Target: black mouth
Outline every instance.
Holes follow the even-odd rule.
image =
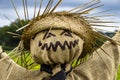
[[[55,52],[59,46],[62,50],[65,50],[67,46],[68,49],[71,49],[77,46],[79,42],[79,39],[72,41],[67,42],[69,41],[64,41],[63,45],[60,41],[56,41],[56,43],[54,45],[51,41],[49,45],[47,44],[49,43],[46,43],[42,44],[40,40],[38,46],[41,47],[41,50],[45,50],[50,51],[51,48],[54,52]]]

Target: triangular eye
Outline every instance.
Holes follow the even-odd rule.
[[[56,35],[50,32],[49,32],[46,37],[47,38],[51,37],[52,36],[56,36]]]
[[[47,31],[44,36],[43,39],[43,40],[52,36],[54,36],[55,38],[56,35],[48,31]]]
[[[66,30],[65,30],[60,34],[63,35],[70,37],[73,37],[70,31]]]

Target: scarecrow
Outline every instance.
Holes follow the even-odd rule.
[[[46,8],[42,14],[40,16],[40,13],[30,21],[26,25],[16,31],[18,31],[24,29],[21,38],[20,44],[11,52],[13,57],[13,55],[17,55],[17,57],[21,57],[21,62],[25,64],[28,61],[25,61],[27,53],[25,52],[30,51],[30,55],[32,56],[33,60],[37,65],[41,65],[39,70],[30,70],[28,65],[21,65],[21,66],[16,63],[1,49],[0,50],[0,80],[115,80],[119,61],[120,48],[119,44],[120,40],[120,32],[117,32],[115,36],[112,39],[97,32],[95,28],[90,27],[93,26],[104,26],[99,24],[94,24],[97,23],[109,23],[109,21],[102,21],[99,19],[95,17],[84,16],[85,14],[89,14],[90,11],[94,9],[102,6],[103,5],[93,6],[100,3],[100,1],[98,0],[91,1],[81,6],[68,11],[58,12],[53,12],[62,0],[58,1],[54,7],[52,9],[52,6],[53,0],[49,0],[49,1]],[[98,44],[98,42],[102,42],[102,45]],[[105,43],[102,39],[106,40],[106,42]],[[23,55],[24,57],[25,59],[23,59]],[[30,64],[33,65],[35,64]]]

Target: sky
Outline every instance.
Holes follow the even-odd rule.
[[[5,16],[9,17],[11,21],[15,21],[13,20],[17,19],[17,16],[10,1],[11,0],[0,0],[0,27],[7,25],[9,25],[11,23]],[[115,15],[114,18],[115,18],[114,20],[118,22],[120,22],[120,0],[101,0],[101,3],[105,5],[104,6],[96,10],[97,11],[110,10],[112,10],[108,12],[111,14],[114,14]],[[86,3],[91,0],[63,0],[63,1],[59,7],[58,9],[57,7],[58,12],[60,9],[61,11],[68,10],[69,10],[76,7],[81,5],[81,4]],[[24,14],[23,14],[24,12],[23,11],[22,0],[13,0],[17,10],[20,16],[20,18],[24,18]],[[28,0],[28,5],[29,15],[32,19],[34,12],[34,4],[35,0]],[[48,2],[45,2],[49,0],[44,0],[44,1],[43,5],[44,4],[42,8],[43,8],[46,3]],[[37,0],[37,7],[39,7],[39,1],[41,0]],[[119,25],[119,23],[116,23],[116,25]],[[54,0],[55,2],[59,0]]]

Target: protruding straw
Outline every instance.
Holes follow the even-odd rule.
[[[17,32],[21,30],[30,25],[31,24],[28,24],[16,30],[16,32]]]
[[[23,27],[23,23],[22,23],[19,15],[15,5],[14,4],[13,0],[11,0],[11,2],[17,15],[20,22]]]
[[[54,7],[50,12],[51,13],[55,10],[62,1],[63,0],[59,0],[59,2],[57,2],[57,3]]]

